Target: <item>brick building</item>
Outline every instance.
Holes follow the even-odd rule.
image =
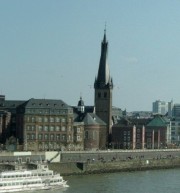
[[[133,119],[121,118],[121,119],[117,124],[113,125],[112,130],[112,146],[113,148],[122,149],[142,149],[146,148],[151,149],[156,149],[163,148],[167,147],[171,145],[171,123],[169,119],[168,119],[164,116],[159,115],[155,115],[154,118],[144,119]]]
[[[146,133],[145,137],[146,143],[146,148],[155,149],[163,148],[168,147],[171,143],[171,122],[167,117],[160,115],[155,115],[155,117],[147,124],[146,129]]]

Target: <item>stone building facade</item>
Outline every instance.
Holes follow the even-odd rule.
[[[17,114],[17,120],[18,128],[16,134],[19,138],[19,142],[23,144],[23,149],[26,150],[36,151],[49,150],[60,150],[64,148],[70,149],[73,148],[73,109],[61,100],[36,99],[30,99],[23,104],[18,107]]]

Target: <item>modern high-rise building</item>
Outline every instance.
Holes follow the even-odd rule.
[[[166,115],[166,114],[170,117],[172,116],[173,102],[174,101],[169,102],[161,101],[162,100],[158,100],[154,102],[153,103],[153,109],[152,107],[153,114],[155,114]]]
[[[152,111],[153,109],[153,114],[159,114],[164,115],[168,113],[168,102],[163,101],[159,100],[158,100],[154,102],[153,103],[153,107]]]

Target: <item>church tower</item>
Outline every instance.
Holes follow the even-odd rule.
[[[104,36],[103,40],[101,44],[101,55],[99,65],[98,74],[96,78],[95,79],[94,85],[95,93],[95,108],[97,116],[101,118],[107,125],[107,142],[111,142],[109,140],[110,133],[111,135],[112,121],[112,98],[113,82],[111,77],[110,76],[109,66],[107,61],[108,51],[108,43],[106,39],[106,30],[104,30]]]

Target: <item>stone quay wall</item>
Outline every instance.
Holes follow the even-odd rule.
[[[61,173],[63,175],[74,175],[83,174],[102,173],[113,172],[128,171],[143,170],[156,169],[160,169],[180,167],[180,149],[172,149],[170,150],[137,150],[111,151],[113,150],[105,151],[71,152],[61,152],[60,159],[61,159],[60,163],[50,163],[50,168]]]
[[[11,169],[13,164],[20,160],[27,163],[32,162],[36,164],[40,160],[49,162],[49,168],[54,170],[62,175],[74,175],[83,174],[100,173],[109,172],[130,171],[139,170],[154,169],[171,168],[180,167],[180,149],[164,149],[160,150],[117,150],[95,151],[75,151],[45,152],[0,152],[0,170]]]

